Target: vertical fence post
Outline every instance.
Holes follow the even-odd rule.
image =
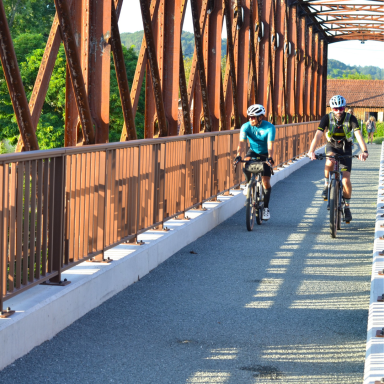
[[[52,254],[52,258],[49,259],[52,264],[51,270],[59,272],[56,276],[49,281],[52,283],[61,283],[61,271],[63,263],[64,224],[64,209],[65,187],[65,171],[66,159],[65,154],[61,156],[50,160],[54,163],[51,171],[53,174],[51,178],[53,182],[50,186],[50,194],[52,194],[52,200],[51,210],[53,210],[49,218],[53,220],[52,224],[50,221],[50,228],[53,232],[49,239],[52,239],[48,247],[52,248],[48,251]]]

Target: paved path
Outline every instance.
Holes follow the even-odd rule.
[[[274,186],[271,201],[271,220],[250,233],[246,231],[244,209],[204,236],[180,251],[140,281],[109,300],[42,345],[0,372],[0,383],[157,383],[309,383],[314,384],[343,383],[361,383],[363,379],[367,319],[380,152],[381,146],[369,146],[370,159],[364,163],[354,160],[352,179],[354,188],[352,204],[353,221],[340,232],[337,240],[330,237],[328,215],[321,197],[324,162],[312,162]]]

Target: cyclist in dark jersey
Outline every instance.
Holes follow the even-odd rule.
[[[271,166],[274,164],[273,157],[273,148],[275,137],[275,129],[274,125],[262,119],[266,114],[264,106],[257,104],[249,106],[247,113],[250,121],[242,125],[240,132],[240,139],[235,160],[241,159],[241,158],[245,151],[247,138],[249,140],[250,148],[245,156],[245,160],[252,158],[260,159],[260,161],[268,161]],[[264,198],[264,203],[263,220],[270,220],[269,203],[272,188],[270,183],[271,173],[270,167],[266,164],[263,165],[262,181],[265,193]],[[251,172],[247,171],[244,166],[243,171],[246,177],[247,183],[251,180]],[[247,195],[247,189],[245,189],[243,194]]]
[[[330,100],[330,106],[332,110],[329,114],[323,116],[317,131],[309,149],[308,156],[312,160],[316,160],[314,151],[321,139],[323,133],[327,130],[326,135],[328,141],[326,145],[326,154],[331,155],[335,154],[346,155],[352,155],[353,136],[355,136],[362,152],[359,156],[359,160],[364,161],[368,158],[368,151],[357,120],[355,116],[344,111],[346,106],[346,100],[341,95],[335,95]],[[350,175],[352,166],[352,158],[345,158],[340,161],[340,169],[343,173],[343,195],[345,202],[344,215],[346,223],[352,220],[352,215],[350,211],[350,202],[352,191],[352,187],[350,179]],[[333,163],[329,158],[325,164],[325,183],[322,196],[326,201],[328,197],[328,177],[329,173],[333,168]]]

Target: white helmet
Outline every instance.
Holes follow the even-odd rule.
[[[339,95],[335,95],[337,96],[333,96],[330,100],[330,107],[333,108],[345,107],[346,105],[346,101],[344,97]]]
[[[252,105],[247,109],[247,115],[250,116],[256,116],[265,115],[266,113],[265,109],[262,105],[256,104]]]

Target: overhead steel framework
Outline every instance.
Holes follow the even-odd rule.
[[[295,3],[299,4],[306,13],[310,16],[317,26],[321,28],[324,32],[324,37],[328,43],[332,43],[349,40],[360,40],[363,42],[368,40],[379,41],[384,41],[384,0],[297,0]]]
[[[268,120],[276,124],[285,124],[316,120],[325,112],[327,60],[327,44],[344,40],[384,40],[384,5],[382,1],[312,0],[190,0],[195,40],[195,47],[189,79],[185,75],[181,38],[186,12],[187,0],[139,0],[144,28],[144,36],[132,85],[128,84],[119,32],[118,22],[123,0],[53,0],[57,10],[29,104],[21,79],[3,6],[0,1],[0,55],[11,98],[21,134],[17,150],[38,150],[36,130],[60,44],[64,44],[67,61],[65,128],[65,146],[84,145],[109,142],[110,56],[112,52],[115,65],[124,119],[120,141],[136,139],[135,117],[141,89],[145,78],[145,138],[160,137],[240,128],[246,120],[246,112],[248,104],[256,102],[266,106]],[[223,74],[221,52],[223,24],[226,28],[227,52]]]

